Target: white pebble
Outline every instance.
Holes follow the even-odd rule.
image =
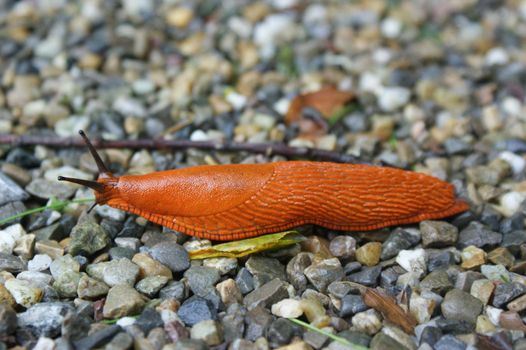
[[[0,231],[0,252],[3,253],[7,254],[11,254],[16,244],[16,241],[11,236],[4,234],[3,235],[3,231]]]
[[[398,20],[394,18],[390,17],[389,17],[385,19],[384,19],[381,24],[381,31],[384,37],[389,38],[397,38],[400,34],[402,30],[402,23]]]
[[[490,306],[487,306],[485,312],[489,319],[495,326],[499,326],[500,322],[500,316],[503,311],[504,310],[500,309]]]
[[[86,129],[89,123],[89,118],[85,116],[72,116],[72,117],[60,120],[55,124],[55,131],[58,136],[65,137],[78,136],[78,130]]]
[[[114,208],[110,207],[107,205],[98,205],[95,209],[96,211],[101,217],[121,222],[125,219],[126,215],[124,211]]]
[[[410,90],[402,87],[384,87],[381,91],[377,91],[376,94],[380,108],[384,111],[389,112],[393,111],[407,104],[410,98],[411,94]]]
[[[488,51],[486,55],[485,60],[486,65],[490,66],[497,65],[504,65],[508,63],[509,62],[509,58],[508,54],[503,48],[499,47],[495,47]]]
[[[155,86],[151,80],[144,79],[140,79],[133,82],[133,91],[138,95],[146,95],[154,91],[155,90]]]
[[[273,116],[259,113],[254,116],[253,120],[254,124],[259,126],[260,127],[265,130],[269,130],[275,125],[276,121],[276,120]]]
[[[137,320],[133,317],[122,317],[115,323],[118,325],[122,327],[126,327],[131,325],[135,323],[136,321]]]
[[[135,99],[124,96],[119,96],[114,102],[112,107],[116,111],[126,117],[135,117],[144,118],[148,115],[146,109],[140,101]]]
[[[298,4],[298,0],[272,0],[272,6],[277,9],[288,9],[293,7],[297,5]]]
[[[525,168],[526,164],[526,159],[516,154],[509,151],[503,151],[499,156],[499,158],[505,160],[511,167],[514,174],[519,174],[523,172]]]
[[[23,237],[22,236],[26,235],[26,231],[25,230],[22,226],[21,224],[16,224],[9,226],[4,229],[2,234],[5,234],[11,236],[16,241]]]
[[[41,272],[35,271],[23,271],[18,274],[16,278],[20,280],[24,280],[33,284],[37,286],[50,285],[53,279],[53,277],[49,274]]]
[[[370,92],[375,93],[379,92],[383,89],[382,85],[382,81],[380,76],[376,74],[369,72],[365,72],[360,76],[359,89],[365,92]]]
[[[378,64],[382,65],[386,64],[391,60],[392,56],[391,50],[381,47],[376,49],[375,49],[372,55],[373,61],[377,63]]]
[[[522,112],[522,106],[521,102],[517,99],[513,97],[507,97],[502,101],[501,106],[502,109],[506,114],[517,117],[521,116]]]
[[[282,98],[275,103],[273,107],[279,114],[284,115],[286,114],[289,108],[290,104],[291,101],[285,98]]]
[[[53,339],[45,337],[40,337],[38,340],[38,341],[34,347],[33,346],[33,350],[54,350],[55,348],[55,343]]]
[[[47,270],[50,266],[52,262],[52,260],[48,255],[44,254],[36,254],[28,263],[28,270],[31,271],[43,271]]]
[[[228,102],[233,106],[235,110],[240,110],[245,107],[247,100],[245,96],[233,91],[227,94],[226,97],[227,102]]]
[[[291,32],[294,32],[293,28],[294,24],[293,18],[287,14],[283,13],[284,14],[276,14],[268,16],[254,28],[254,41],[260,48],[260,53],[263,59],[271,58],[275,51],[275,46],[291,35]]]
[[[26,233],[22,226],[20,224],[16,224],[5,228],[5,229],[0,231],[0,252],[8,254],[11,254],[13,250],[16,246],[17,241],[21,239]]]
[[[243,18],[237,16],[231,17],[228,21],[228,28],[242,38],[248,38],[250,35],[252,30],[252,26],[250,22],[247,20]]]
[[[279,317],[288,318],[295,318],[299,317],[303,314],[303,310],[301,305],[301,301],[293,299],[284,299],[273,305],[272,304],[271,313]]]
[[[396,258],[396,262],[403,268],[407,271],[417,272],[421,274],[425,273],[426,269],[426,254],[424,249],[421,248],[413,250],[401,250]]]
[[[517,211],[524,200],[526,200],[526,195],[525,193],[517,192],[509,192],[500,197],[500,204],[506,215],[511,215]]]
[[[209,139],[208,135],[202,130],[198,129],[191,133],[190,140],[193,141],[208,141]]]

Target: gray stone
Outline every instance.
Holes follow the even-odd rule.
[[[72,306],[68,303],[56,302],[42,302],[31,307],[25,312],[18,314],[18,325],[21,327],[26,327],[31,333],[37,337],[44,336],[54,338],[60,334],[61,328],[65,315],[69,312],[73,312],[74,310]]]
[[[235,280],[242,294],[244,295],[250,292],[254,289],[254,282],[252,274],[245,268],[244,267],[239,270]]]
[[[278,318],[272,322],[267,332],[266,336],[272,348],[273,347],[289,344],[294,333],[294,327],[291,321],[287,319],[283,318]]]
[[[213,320],[204,320],[199,322],[192,326],[191,331],[191,339],[200,339],[204,341],[210,346],[220,345],[223,341],[223,335],[221,325],[217,321]]]
[[[58,292],[61,297],[66,298],[73,298],[77,296],[77,291],[79,282],[82,275],[78,272],[72,271],[66,271],[56,278],[53,284],[53,288]]]
[[[161,289],[168,283],[169,279],[165,276],[151,276],[143,279],[138,282],[135,287],[139,292],[146,295],[151,298],[158,294]]]
[[[105,230],[98,224],[92,221],[86,221],[76,225],[73,229],[70,236],[71,240],[69,246],[69,251],[71,255],[76,255],[80,254],[87,255],[91,255],[105,248],[109,243],[109,237]]]
[[[314,263],[305,269],[304,273],[307,278],[314,286],[317,290],[321,292],[325,292],[328,285],[333,282],[341,280],[344,276],[344,272],[340,262],[337,258],[332,258],[319,261]]]
[[[382,332],[378,332],[372,339],[370,343],[370,350],[407,350],[407,348],[391,337]]]
[[[518,282],[513,282],[511,283],[503,283],[499,284],[495,287],[493,301],[493,306],[498,307],[496,308],[501,308],[513,300],[526,293],[526,285]]]
[[[287,289],[285,283],[277,278],[270,281],[259,288],[253,291],[244,297],[244,305],[250,309],[254,307],[259,305],[263,307],[269,307],[279,301],[283,299],[288,297]]]
[[[119,333],[122,329],[119,325],[111,325],[106,327],[92,333],[85,337],[74,342],[74,349],[91,349],[96,348],[102,346],[110,341],[115,335],[115,334]],[[118,350],[123,350],[122,348]]]
[[[384,241],[382,245],[381,260],[389,259],[396,256],[401,250],[407,249],[413,246],[419,242],[420,238],[419,236],[411,233],[406,230],[400,229],[396,229],[393,233],[389,235],[385,242]]]
[[[159,295],[161,299],[168,299],[172,298],[177,300],[181,302],[187,298],[189,293],[187,288],[184,282],[180,281],[170,281],[165,287],[160,290]]]
[[[185,324],[187,326],[193,326],[198,323],[204,320],[217,320],[217,311],[211,302],[201,297],[197,296],[193,296],[184,301],[177,313],[180,318]]]
[[[334,256],[338,258],[347,259],[351,258],[355,256],[356,246],[356,241],[353,237],[346,235],[341,235],[336,237],[330,241],[329,249]]]
[[[64,230],[62,225],[58,222],[51,225],[43,227],[31,232],[33,234],[34,234],[37,241],[46,240],[53,240],[60,241],[66,237],[66,233]]]
[[[522,230],[516,230],[504,235],[502,241],[501,246],[506,248],[513,254],[517,254],[520,250],[520,246],[526,243],[526,231]]]
[[[4,253],[0,253],[0,271],[5,271],[13,273],[17,273],[22,271],[26,269],[26,263],[20,258],[16,256],[9,254]]]
[[[123,350],[132,348],[133,342],[133,338],[128,333],[124,332],[119,332],[121,333],[118,333],[112,338],[110,342],[105,345],[104,349],[107,350]]]
[[[174,272],[178,272],[186,270],[190,265],[190,261],[188,253],[182,246],[172,241],[162,242],[158,243],[151,247],[149,251],[151,256],[162,264],[170,268]]]
[[[210,291],[214,289],[214,285],[219,281],[220,277],[219,271],[215,268],[203,266],[192,266],[183,274],[187,278],[188,284],[193,293],[196,295],[204,297],[210,293]]]
[[[25,190],[35,197],[47,200],[53,197],[63,200],[72,197],[76,190],[74,187],[60,183],[56,181],[50,181],[42,178],[38,178],[33,180],[26,186]]]
[[[50,266],[50,271],[52,275],[55,279],[59,278],[64,273],[72,271],[73,272],[80,272],[80,264],[70,255],[68,254],[63,256],[59,257],[52,262]]]
[[[80,279],[78,283],[77,289],[77,293],[78,297],[83,299],[90,300],[95,300],[105,296],[109,290],[109,286],[103,282],[85,275],[83,275]]]
[[[467,346],[466,344],[454,336],[449,334],[444,336],[434,345],[434,350],[465,350]]]
[[[502,240],[502,234],[495,232],[491,230],[487,227],[479,222],[474,221],[470,223],[467,227],[460,232],[458,239],[458,246],[461,250],[471,245],[473,245],[479,248],[490,247],[495,246],[500,244]]]
[[[453,289],[446,294],[441,305],[441,309],[444,316],[449,319],[464,321],[471,323],[475,323],[478,316],[481,313],[483,306],[482,302],[468,293],[458,289]]]
[[[105,318],[118,318],[135,315],[141,312],[145,304],[145,298],[133,288],[127,285],[116,285],[109,290],[103,309],[103,314]]]
[[[340,317],[345,318],[368,309],[368,306],[365,304],[361,295],[348,294],[344,296],[341,300]]]
[[[465,271],[467,272],[462,272],[458,274],[455,284],[455,288],[458,289],[462,290],[466,292],[470,292],[472,286],[474,281],[485,278],[484,277],[484,275],[478,272],[474,271]]]
[[[133,249],[122,247],[114,247],[109,250],[110,259],[114,260],[118,260],[124,258],[131,260],[135,254],[136,253]]]
[[[246,321],[247,327],[244,338],[253,341],[267,334],[267,331],[271,324],[273,320],[273,318],[269,311],[259,305],[251,310],[249,310],[246,316]]]
[[[254,284],[255,288],[258,288],[269,281],[273,279],[277,278],[283,281],[286,281],[285,268],[277,259],[259,256],[251,256],[244,265],[248,270],[254,277]]]
[[[380,275],[382,268],[379,264],[378,266],[369,267],[365,267],[361,270],[348,276],[349,281],[365,285],[370,287],[378,285],[378,278]]]
[[[422,243],[425,248],[436,248],[454,245],[458,238],[458,228],[446,222],[442,221],[424,221],[420,223],[420,229],[422,236]]]
[[[2,206],[0,206],[0,220],[3,220],[23,212],[27,209],[23,202],[19,201],[15,201],[6,204]],[[21,219],[22,218],[18,218],[11,221],[10,220],[10,224],[20,223]]]
[[[139,267],[128,259],[124,258],[117,260],[113,260],[108,263],[104,266],[103,275],[103,281],[111,287],[121,284],[125,284],[130,286],[134,285],[139,275]]]
[[[307,278],[304,273],[305,269],[312,264],[312,260],[313,254],[305,252],[300,252],[289,261],[286,267],[286,272],[289,282],[294,286],[296,290],[301,291],[305,289],[307,285]]]
[[[15,311],[6,303],[0,303],[0,339],[4,339],[8,336],[12,334],[15,330],[17,326],[17,315]]]
[[[29,198],[29,194],[24,191],[18,184],[9,177],[2,172],[0,172],[0,207],[8,203],[18,201],[23,201]]]

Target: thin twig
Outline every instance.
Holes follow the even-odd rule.
[[[362,161],[351,155],[336,152],[313,148],[303,147],[292,147],[277,143],[244,143],[224,141],[200,141],[178,140],[150,139],[122,140],[107,140],[95,138],[91,140],[95,147],[100,149],[107,148],[150,149],[167,149],[180,150],[192,148],[203,150],[210,150],[228,152],[238,152],[243,151],[251,153],[257,153],[264,154],[268,156],[275,155],[279,155],[291,158],[305,158],[321,160],[344,163],[354,163],[367,164],[368,162]],[[75,147],[75,148],[86,147],[81,138],[62,138],[45,136],[27,135],[0,135],[0,145],[23,146],[31,146],[40,145],[53,148],[60,148]]]

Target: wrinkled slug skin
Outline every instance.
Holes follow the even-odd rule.
[[[287,229],[304,224],[314,224],[337,230],[370,230],[388,226],[413,223],[429,219],[443,218],[467,210],[468,206],[464,201],[456,200],[453,185],[430,176],[394,168],[320,162],[292,161],[253,165],[232,165],[202,166],[158,172],[145,175],[121,176],[109,192],[102,195],[98,201],[144,217],[151,221],[194,236],[216,240],[234,240]]]

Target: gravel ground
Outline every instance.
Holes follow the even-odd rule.
[[[354,155],[362,160],[424,172],[453,183],[460,195],[470,201],[471,211],[451,219],[371,232],[336,232],[316,227],[301,228],[306,241],[280,251],[241,258],[219,258],[190,261],[187,251],[211,244],[171,231],[115,209],[100,206],[87,215],[88,204],[70,204],[58,211],[50,209],[4,225],[0,233],[0,350],[17,346],[39,349],[275,349],[343,349],[347,346],[290,322],[286,317],[296,317],[324,330],[371,349],[526,349],[526,275],[526,116],[524,103],[526,83],[526,1],[424,1],[380,0],[311,2],[295,0],[269,1],[86,0],[6,1],[0,2],[0,134],[76,137],[78,129],[109,139],[155,138],[255,142],[282,142],[292,146],[309,146]],[[56,182],[57,175],[94,179],[97,169],[84,148],[4,147],[0,149],[0,219],[60,199],[93,197],[88,189]],[[115,174],[136,174],[200,164],[257,163],[284,159],[246,153],[225,153],[196,151],[135,151],[111,149],[101,153]],[[342,111],[329,116],[315,108],[304,108],[296,120],[284,118],[294,97],[329,85],[354,97]],[[415,319],[418,325],[409,331],[389,321],[386,315],[366,305],[360,291],[364,287],[379,288],[396,299]]]

